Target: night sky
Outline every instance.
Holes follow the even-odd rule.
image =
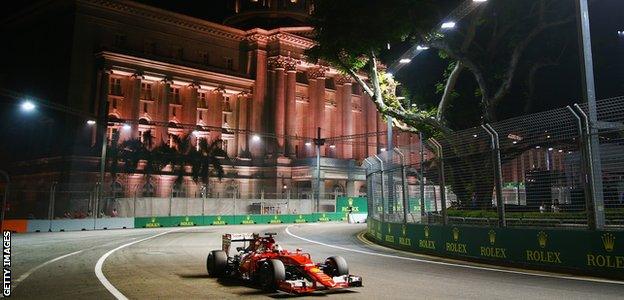
[[[598,99],[607,98],[624,95],[624,37],[616,35],[618,30],[624,30],[624,0],[596,0],[591,3],[590,19],[592,28],[597,95]],[[544,100],[539,109],[543,110],[579,102],[581,98],[579,60],[573,56],[561,67],[542,74],[545,84],[540,87],[540,98]],[[431,51],[417,57],[403,72],[400,78],[408,80],[405,85],[414,90],[412,94],[419,94],[433,104],[441,96],[434,94],[433,85],[440,80],[445,64],[437,58],[437,53]],[[32,141],[28,141],[28,132],[24,130],[29,120],[14,120],[20,115],[15,113],[16,107],[13,99],[0,99],[0,140],[13,142],[4,144],[0,149],[0,163],[5,162],[26,145],[33,145]],[[138,2],[219,23],[227,16],[225,0],[205,0],[201,1],[181,0],[139,0]],[[36,2],[32,0],[3,2],[3,8],[0,12],[0,19],[4,19],[15,12]],[[578,51],[578,45],[571,45],[574,51]]]

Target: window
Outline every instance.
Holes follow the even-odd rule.
[[[177,111],[176,107],[172,107],[172,116],[176,117],[176,111]]]
[[[228,123],[228,115],[226,114],[223,115],[224,125],[228,126],[227,125]]]
[[[142,190],[142,196],[145,197],[154,197],[155,193],[154,190],[155,192],[154,186],[150,183],[148,182],[144,184]]]
[[[227,154],[228,150],[228,140],[222,140],[222,146],[223,152],[224,150]]]
[[[202,52],[201,55],[201,60],[204,65],[209,65],[209,56],[208,52]]]
[[[112,192],[114,198],[122,198],[123,196],[123,188],[122,184],[118,182],[114,182],[111,186]]]
[[[183,185],[179,183],[175,183],[172,190],[173,197],[186,197],[186,195],[185,190]]]
[[[119,132],[118,128],[110,127],[108,127],[107,130],[107,138],[109,146],[114,139],[117,140],[119,139]]]
[[[203,111],[199,111],[198,114],[198,118],[199,120],[203,120]]]
[[[143,111],[144,113],[148,113],[148,105],[149,104],[145,103],[143,105]]]
[[[152,85],[149,83],[141,83],[141,99],[148,100],[152,100]]]
[[[199,93],[199,99],[198,108],[206,108],[207,110],[208,106],[207,97],[207,93],[203,92]]]
[[[114,109],[117,109],[118,107],[118,102],[116,98],[115,98],[111,100],[112,104],[112,108]]]
[[[170,91],[171,100],[173,103],[180,104],[180,89],[178,88],[171,88]]]
[[[112,95],[120,96],[122,95],[122,91],[121,80],[120,78],[110,78],[109,81],[109,94]]]
[[[169,133],[168,136],[168,143],[169,147],[174,148],[178,147],[177,146],[175,142],[175,134]]]
[[[229,70],[233,70],[234,69],[233,64],[233,59],[230,57],[224,57],[225,64],[225,68]]]
[[[231,110],[230,101],[229,97],[225,97],[224,100],[224,109],[222,110],[230,112]]]
[[[116,34],[114,40],[114,46],[117,47],[124,47],[126,43],[126,36],[121,34]]]

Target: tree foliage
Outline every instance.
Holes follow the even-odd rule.
[[[516,82],[527,82],[530,86],[535,84],[530,80],[541,68],[554,65],[565,50],[570,35],[568,30],[562,35],[562,26],[569,30],[574,21],[573,3],[563,0],[508,1],[489,1],[480,5],[469,1],[435,1],[413,0],[366,1],[348,0],[336,1],[322,0],[317,2],[313,20],[316,31],[315,39],[318,44],[307,53],[311,58],[327,62],[353,77],[373,100],[382,114],[394,117],[396,125],[405,130],[429,132],[433,134],[447,134],[452,131],[447,116],[447,109],[454,102],[477,98],[480,107],[478,119],[488,123],[501,118],[501,104],[518,98],[510,94]],[[439,50],[442,58],[447,60],[448,67],[437,87],[440,98],[436,107],[412,106],[416,99],[398,100],[394,95],[395,81],[385,71],[385,65],[390,65],[404,53],[388,50],[387,45],[398,46],[407,44],[414,47],[419,44]],[[452,30],[442,30],[438,27],[448,14],[456,18],[457,26]],[[473,81],[476,86],[468,93],[460,93],[456,87],[468,79]],[[531,103],[519,106],[530,111]],[[471,73],[471,77],[461,76],[465,72]],[[363,79],[365,73],[368,80]]]
[[[222,140],[217,139],[209,143],[205,138],[198,139],[198,146],[192,144],[194,137],[191,133],[181,136],[173,135],[173,143],[169,145],[163,142],[153,148],[153,137],[150,130],[143,133],[143,140],[135,138],[119,142],[119,132],[115,133],[108,148],[108,170],[114,179],[119,172],[130,173],[142,173],[148,178],[153,174],[162,172],[169,166],[169,173],[176,176],[175,184],[182,184],[185,176],[190,176],[194,182],[208,185],[210,176],[215,176],[220,179],[224,176],[224,170],[221,163],[222,159],[229,159],[227,154],[221,147]]]

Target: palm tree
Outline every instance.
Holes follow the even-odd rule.
[[[177,176],[174,185],[182,185],[187,166],[191,168],[190,173],[192,180],[196,183],[202,183],[207,187],[210,176],[216,176],[220,179],[225,175],[220,159],[229,159],[227,153],[221,148],[222,140],[217,139],[209,143],[203,138],[198,140],[197,148],[192,144],[193,134],[188,134],[182,137],[173,135],[173,145],[168,145],[163,141],[157,146],[152,148],[153,142],[153,137],[150,130],[143,133],[143,139],[136,138],[127,140],[119,143],[119,132],[114,134],[108,149],[109,172],[114,179],[120,171],[127,173],[136,173],[140,162],[144,162],[143,172],[148,181],[152,175],[161,171],[171,165],[171,172]]]
[[[186,167],[189,166],[192,180],[196,183],[202,183],[207,188],[210,176],[217,176],[220,180],[224,174],[223,166],[220,159],[229,159],[227,153],[221,148],[222,140],[217,139],[209,143],[203,138],[198,139],[198,146],[196,147],[192,144],[193,134],[188,134],[182,137],[176,136],[173,137],[174,146],[169,149],[174,149],[175,153],[168,161],[171,166],[173,174],[177,175],[175,182],[176,185],[181,185],[186,174]]]

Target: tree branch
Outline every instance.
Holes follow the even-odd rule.
[[[455,66],[448,78],[442,97],[438,106],[437,116],[437,120],[441,122],[445,122],[443,118],[447,108],[448,104],[452,97],[452,93],[454,89],[460,75],[464,68],[462,62],[458,61]]]
[[[519,62],[524,52],[531,42],[540,34],[547,29],[568,23],[575,19],[573,15],[571,17],[558,21],[547,23],[540,22],[541,24],[536,27],[527,35],[525,39],[520,42],[513,51],[509,66],[502,82],[494,96],[490,104],[490,108],[492,108],[501,101],[504,96],[508,93],[511,88],[514,78],[517,72]],[[539,20],[543,20],[543,16],[541,16]]]

